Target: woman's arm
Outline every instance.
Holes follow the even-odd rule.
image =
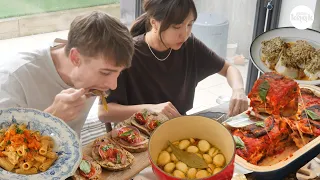
[[[150,104],[134,105],[129,106],[125,105],[122,105],[114,103],[108,103],[108,111],[105,111],[104,106],[99,104],[98,113],[99,120],[104,123],[110,122],[114,122],[116,123],[121,122],[127,119],[135,113],[145,108],[151,107],[150,106]]]
[[[158,113],[161,113],[165,115],[169,118],[173,118],[177,117],[181,115],[171,102],[164,102],[166,103],[156,104],[151,104],[131,105],[122,105],[114,103],[109,103],[108,106],[108,111],[105,111],[103,106],[99,104],[98,112],[98,116],[100,121],[104,123],[109,122],[117,122],[115,123],[121,122],[129,118],[135,113],[141,110],[146,108]]]
[[[198,81],[200,81],[209,76],[213,74],[218,73],[221,75],[226,77],[229,85],[233,89],[229,110],[229,116],[235,115],[247,110],[248,106],[248,101],[246,96],[244,92],[244,85],[242,77],[238,69],[232,66],[221,57],[214,52],[210,49],[203,43],[195,37],[193,37],[194,41],[194,47],[193,49],[195,53],[194,57],[197,57],[196,62],[197,73]]]
[[[226,61],[223,67],[219,73],[221,75],[226,77],[229,85],[233,90],[244,90],[244,85],[243,81],[242,76],[238,69],[234,67],[227,62]]]
[[[248,100],[245,94],[244,89],[244,85],[243,81],[242,76],[238,69],[232,66],[227,62],[226,61],[222,69],[219,73],[221,75],[225,76],[227,79],[229,85],[232,89],[232,96],[229,105],[229,111],[228,115],[230,116],[234,116],[247,110],[248,108]]]

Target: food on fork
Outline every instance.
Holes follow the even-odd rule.
[[[103,106],[106,111],[108,111],[108,107],[106,99],[107,95],[108,96],[106,92],[94,89],[90,90],[89,92],[95,95],[100,97],[100,101],[101,101]]]

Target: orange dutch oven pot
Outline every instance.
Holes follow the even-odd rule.
[[[165,172],[159,167],[157,165],[157,159],[161,151],[165,149],[168,145],[168,141],[173,142],[179,140],[187,139],[192,138],[196,138],[206,140],[212,145],[220,149],[220,150],[225,157],[226,163],[225,167],[218,173],[203,179],[204,180],[231,180],[233,175],[234,170],[235,150],[235,143],[232,135],[227,128],[215,120],[204,117],[198,116],[183,116],[167,121],[158,127],[152,134],[150,138],[148,151],[152,169],[155,175],[161,180],[179,180],[180,178],[175,177]]]

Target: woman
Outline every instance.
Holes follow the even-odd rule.
[[[136,112],[144,108],[148,108],[157,112],[161,112],[171,118],[183,115],[192,108],[195,90],[198,82],[211,75],[217,73],[226,77],[229,84],[233,91],[230,103],[229,114],[231,116],[236,115],[248,109],[248,102],[244,90],[243,81],[240,72],[216,54],[195,37],[191,33],[192,26],[197,17],[197,12],[193,0],[144,0],[144,9],[145,13],[137,19],[131,29],[131,33],[134,37],[135,51],[131,67],[122,72],[118,79],[118,88],[111,93],[107,100],[109,103],[109,112],[104,111],[102,107],[99,108],[99,117],[102,122],[118,122],[128,118]]]

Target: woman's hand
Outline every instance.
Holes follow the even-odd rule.
[[[229,111],[228,115],[229,117],[234,116],[243,112],[247,110],[248,108],[248,99],[245,93],[243,88],[239,89],[235,89],[233,90],[231,99],[229,105]]]
[[[171,102],[166,102],[164,103],[152,105],[148,108],[151,108],[149,109],[155,112],[164,114],[165,115],[170,119],[181,116],[181,114],[179,112],[174,106]]]

